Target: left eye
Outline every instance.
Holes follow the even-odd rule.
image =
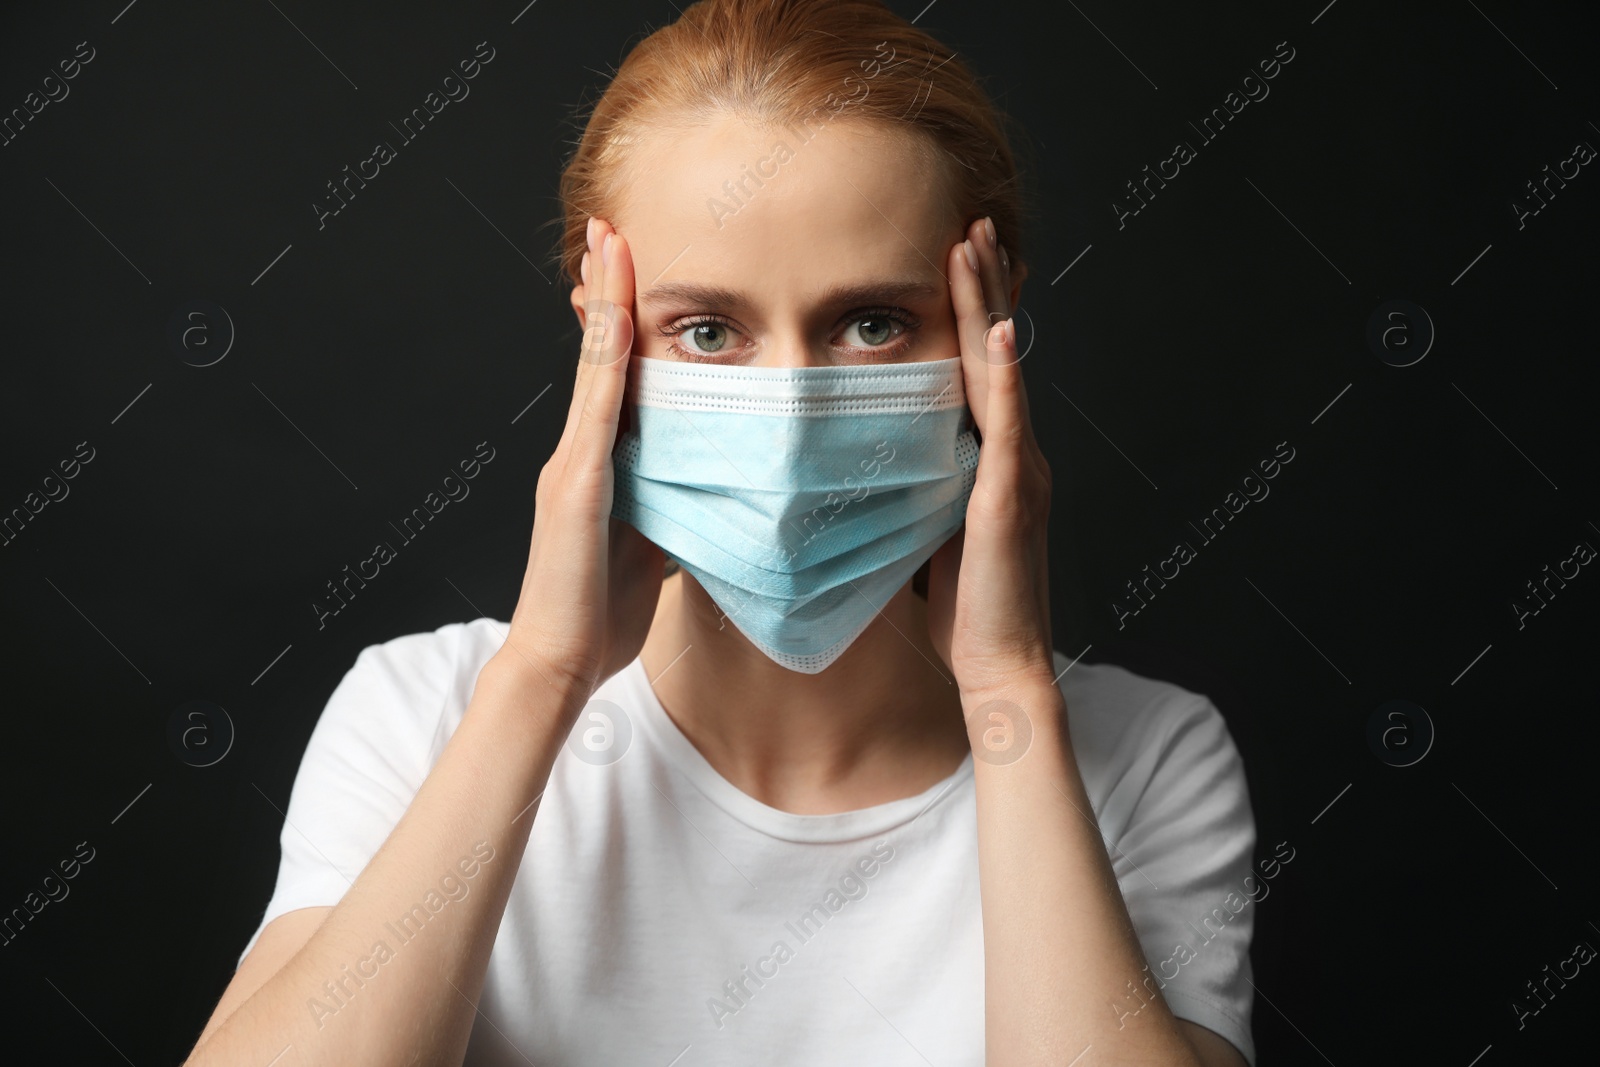
[[[861,340],[861,344],[866,347],[874,347],[883,345],[898,335],[898,331],[903,332],[904,326],[888,316],[874,315],[860,318],[847,328],[846,335],[847,340],[853,330]]]

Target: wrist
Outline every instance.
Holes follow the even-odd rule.
[[[481,717],[503,719],[508,726],[529,726],[563,734],[569,730],[591,695],[577,680],[540,662],[527,658],[507,644],[480,669],[468,709],[469,713],[476,709]]]
[[[1061,697],[1053,660],[1047,656],[1042,659],[998,668],[984,668],[982,680],[970,680],[965,683],[958,677],[959,692],[964,712],[970,716],[973,710],[984,704],[997,700],[1034,703],[1058,701]]]
[[[961,701],[968,736],[975,758],[989,764],[1002,765],[1013,763],[1038,744],[1059,745],[1065,736],[1065,700],[1059,688],[1048,675],[1020,673],[1007,682],[978,690],[962,690]]]

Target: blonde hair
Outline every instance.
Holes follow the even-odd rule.
[[[1007,120],[959,56],[876,0],[700,0],[684,9],[679,19],[648,34],[631,49],[590,112],[560,178],[562,236],[553,257],[570,285],[578,284],[589,216],[613,219],[628,187],[630,151],[650,129],[699,125],[728,111],[760,126],[783,127],[840,116],[916,133],[961,226],[988,214],[1013,264],[1024,262],[1024,192],[1005,130]]]

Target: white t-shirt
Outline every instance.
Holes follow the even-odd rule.
[[[465,1062],[470,1067],[644,1064],[869,1063],[877,1067],[982,1064],[984,1055],[984,970],[972,757],[925,793],[854,811],[821,815],[789,814],[749,797],[720,775],[665,714],[638,659],[599,688],[554,764],[497,936]],[[1255,915],[1249,881],[1255,832],[1243,766],[1221,714],[1205,696],[1110,665],[1077,663],[1061,677],[1073,750],[1146,959],[1172,1012],[1218,1032],[1255,1064],[1248,948]],[[287,810],[278,880],[260,925],[302,906],[335,906],[399,820],[464,714],[478,671],[502,645],[507,624],[481,618],[365,648],[330,698],[304,753]],[[408,937],[427,936],[426,919],[472,889],[473,858],[464,855],[459,877],[448,878],[384,941],[398,961]],[[1107,1013],[1132,1013],[1143,1002],[1132,990],[1107,990]],[[319,1014],[334,1014],[341,1001],[329,994]],[[346,1003],[362,994],[346,979]]]

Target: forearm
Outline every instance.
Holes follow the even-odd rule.
[[[186,1065],[267,1063],[290,1047],[279,1064],[459,1064],[464,1055],[489,956],[537,808],[529,804],[542,790],[577,709],[573,698],[548,686],[535,671],[496,659],[480,675],[462,721],[393,831],[302,949],[194,1050]],[[446,897],[440,881],[447,873],[468,890]]]
[[[1094,1052],[1082,1063],[1196,1066],[1201,1062],[1159,995],[1142,985],[1146,962],[1122,896],[1071,749],[1059,688],[1045,680],[964,701],[978,756],[984,725],[974,715],[987,700],[1004,699],[1022,708],[1033,730],[1026,752],[1012,763],[974,759],[985,963],[987,1062],[996,1067],[1042,1064],[1065,1067],[1092,1045]],[[1130,982],[1152,1003],[1134,1017],[1122,1018],[1114,1006],[1129,994]]]

